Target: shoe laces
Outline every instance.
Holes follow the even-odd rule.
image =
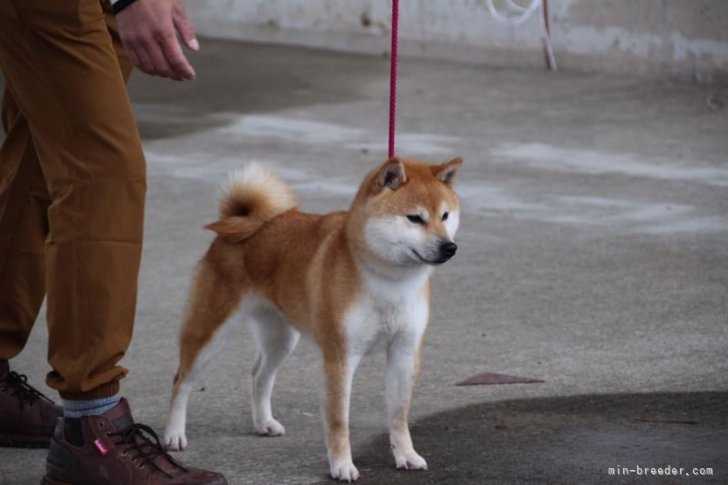
[[[157,461],[157,457],[160,457],[167,461],[187,474],[188,469],[184,467],[174,460],[169,454],[165,452],[157,435],[152,428],[146,425],[138,423],[135,423],[118,432],[107,433],[112,437],[119,437],[113,444],[125,446],[122,449],[122,454],[130,455],[133,462],[143,459],[143,462],[139,465],[141,469],[145,463],[149,463],[155,469],[169,478],[174,478],[171,474],[160,466]]]
[[[32,405],[39,399],[42,399],[52,404],[54,403],[39,391],[27,384],[27,376],[11,371],[5,376],[4,381],[5,385],[2,390],[12,389],[14,391],[15,395],[19,397],[21,401],[25,401]]]

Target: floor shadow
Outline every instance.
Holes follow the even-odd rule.
[[[431,416],[412,425],[413,439],[418,450],[429,462],[428,472],[407,472],[394,470],[386,435],[379,436],[362,449],[354,450],[354,458],[363,477],[356,483],[371,484],[554,483],[684,483],[688,481],[703,483],[728,483],[728,392],[594,395],[484,403]],[[647,468],[666,468],[675,474],[683,467],[683,476],[647,476]],[[693,467],[712,468],[713,476],[694,476]],[[634,471],[627,476],[625,469]],[[637,475],[638,467],[644,472]]]

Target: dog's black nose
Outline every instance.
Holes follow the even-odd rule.
[[[447,258],[451,258],[456,252],[458,247],[456,243],[448,241],[440,245],[440,252],[443,256]]]

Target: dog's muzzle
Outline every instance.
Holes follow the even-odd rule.
[[[455,254],[458,248],[457,244],[451,241],[447,241],[440,244],[439,249],[439,257],[437,261],[440,264],[445,262],[452,258]]]
[[[457,244],[451,241],[446,241],[439,244],[435,250],[431,250],[425,254],[429,257],[424,257],[417,251],[413,249],[411,251],[414,256],[422,262],[431,265],[439,265],[444,263],[453,257],[457,250]]]

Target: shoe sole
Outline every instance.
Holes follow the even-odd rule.
[[[50,479],[46,478],[48,477],[42,477],[44,478],[40,481],[41,485],[74,485],[75,482],[58,481]]]

